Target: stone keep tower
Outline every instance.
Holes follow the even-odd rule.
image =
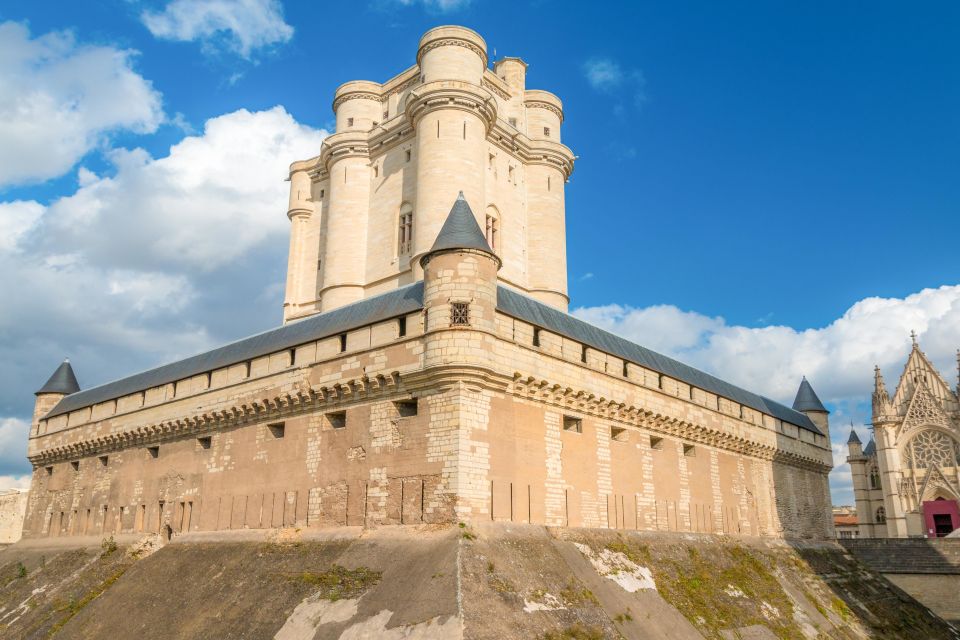
[[[420,39],[415,65],[386,82],[354,81],[340,85],[335,94],[336,132],[326,139],[317,157],[291,164],[289,217],[292,223],[284,317],[285,321],[327,311],[424,279],[421,259],[431,247],[459,190],[471,205],[478,224],[503,266],[497,280],[558,309],[567,310],[564,185],[572,170],[574,155],[560,140],[563,113],[561,100],[549,92],[525,89],[526,64],[518,58],[503,58],[489,67],[484,38],[464,27],[444,26],[430,30]]]

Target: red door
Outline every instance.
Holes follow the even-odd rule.
[[[922,506],[926,529],[926,537],[930,538],[939,537],[944,537],[960,527],[960,508],[957,501],[939,498],[933,501],[923,502]]]

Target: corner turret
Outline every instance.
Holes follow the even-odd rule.
[[[848,448],[849,456],[854,457],[858,457],[862,455],[862,444],[855,430],[851,424],[851,431],[847,442]]]
[[[69,360],[65,359],[40,389],[34,393],[36,397],[31,432],[35,436],[38,432],[39,422],[55,405],[66,396],[79,391],[80,387]]]
[[[468,330],[494,332],[497,292],[497,275],[501,262],[486,240],[467,201],[461,191],[449,213],[431,249],[421,257],[420,263],[424,271],[424,292],[425,332],[429,333],[456,330]],[[445,352],[441,360],[445,363],[455,358],[458,347],[448,344],[439,350]]]
[[[805,377],[803,377],[797,392],[792,408],[807,415],[814,424],[819,429],[826,435],[829,443],[829,412],[822,403]]]

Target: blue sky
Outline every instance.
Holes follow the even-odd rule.
[[[282,3],[269,0],[71,3],[6,1],[0,13],[0,148],[0,264],[8,275],[0,293],[10,304],[0,314],[0,477],[16,479],[28,471],[21,446],[35,388],[69,354],[85,387],[272,326],[279,321],[286,248],[282,169],[289,161],[315,154],[332,121],[331,98],[336,85],[354,79],[385,80],[413,63],[418,36],[436,24],[457,23],[479,30],[496,56],[519,56],[529,63],[528,86],[556,92],[565,104],[564,140],[580,158],[567,189],[568,264],[573,307],[580,316],[787,403],[804,373],[831,408],[838,456],[849,429],[835,425],[868,422],[873,364],[881,364],[892,386],[905,360],[911,328],[948,379],[955,383],[953,351],[960,345],[960,179],[960,8],[954,3],[613,3],[378,0],[350,3]],[[836,499],[849,502],[848,474],[843,465],[833,475]],[[229,247],[216,238],[229,227]]]

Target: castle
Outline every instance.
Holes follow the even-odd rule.
[[[879,367],[875,368],[875,386],[872,398],[872,419],[874,435],[865,447],[855,430],[851,429],[848,444],[860,537],[900,538],[911,537],[942,537],[960,528],[960,406],[957,392],[952,390],[919,347],[915,334],[912,348],[893,397],[889,394]]]
[[[217,349],[83,391],[67,361],[37,393],[28,454],[34,468],[24,532],[26,537],[271,528],[497,521],[567,526],[815,538],[833,537],[827,476],[832,463],[827,412],[805,379],[792,409],[586,324],[567,313],[564,188],[575,157],[561,142],[563,103],[550,92],[526,89],[526,64],[514,57],[489,64],[484,39],[467,28],[447,26],[429,30],[420,40],[415,65],[383,84],[364,81],[344,83],[335,94],[336,132],[327,138],[316,157],[290,165],[290,250],[283,326]]]

